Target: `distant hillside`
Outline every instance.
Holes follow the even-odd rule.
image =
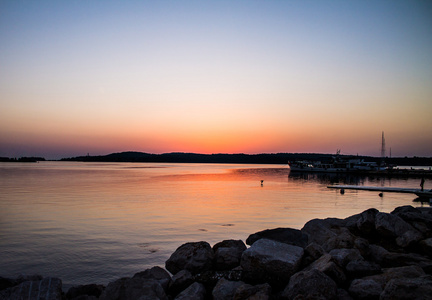
[[[279,164],[287,164],[289,160],[326,160],[331,159],[331,155],[325,154],[288,154],[284,153],[270,154],[207,154],[185,153],[177,153],[153,154],[138,152],[123,152],[100,156],[84,156],[61,159],[68,161],[117,162],[167,162],[190,163],[250,163]]]
[[[311,161],[329,161],[336,155],[332,154],[304,153],[283,153],[261,154],[209,154],[183,153],[179,152],[159,154],[154,154],[139,152],[122,152],[120,153],[114,153],[106,155],[94,156],[82,156],[70,158],[63,158],[62,161],[104,162],[139,162],[182,163],[231,163],[254,164],[286,164],[290,161],[306,160]],[[402,165],[432,165],[432,158],[421,158],[417,157],[407,158],[387,158],[386,162],[391,164]],[[381,161],[379,157],[360,156],[340,155],[341,158],[349,159],[350,158],[361,158],[370,161]]]

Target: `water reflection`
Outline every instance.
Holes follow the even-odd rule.
[[[40,273],[45,276],[56,276],[63,279],[65,286],[92,282],[106,284],[111,280],[124,276],[130,276],[146,268],[156,265],[162,266],[171,253],[184,242],[205,240],[212,244],[227,239],[246,239],[249,234],[268,228],[285,227],[300,228],[312,218],[338,217],[344,218],[372,207],[388,212],[401,205],[421,206],[421,203],[412,203],[411,195],[385,194],[383,198],[372,192],[346,191],[345,196],[326,187],[330,184],[353,184],[387,186],[418,187],[418,180],[346,176],[334,174],[291,174],[286,166],[262,165],[201,164],[122,164],[46,162],[32,165],[22,165],[0,164],[0,252],[2,256],[0,263],[0,276],[11,277],[23,273]],[[429,179],[424,186],[431,186]]]

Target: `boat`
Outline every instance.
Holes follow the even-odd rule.
[[[338,149],[336,156],[334,156],[330,162],[313,161],[302,161],[288,162],[291,171],[296,172],[314,172],[337,173],[355,173],[382,172],[387,170],[387,167],[385,165],[381,165],[375,162],[369,162],[362,159],[343,159],[339,157],[340,151]]]

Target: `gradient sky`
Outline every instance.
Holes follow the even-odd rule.
[[[164,152],[239,153],[310,152],[353,154],[380,156],[381,132],[385,132],[387,152],[391,149],[393,156],[432,156],[432,1],[399,1],[150,1],[25,1],[1,0],[0,5],[0,157],[43,156],[51,159],[89,154],[98,155],[123,151]]]

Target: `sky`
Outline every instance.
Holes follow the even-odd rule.
[[[354,1],[253,1],[50,1],[0,0],[0,157],[39,156],[54,159],[84,155],[100,155],[125,151],[137,151],[153,153],[182,152],[207,153],[335,153],[380,156],[382,131],[385,135],[387,156],[432,156],[432,2],[426,0]]]

